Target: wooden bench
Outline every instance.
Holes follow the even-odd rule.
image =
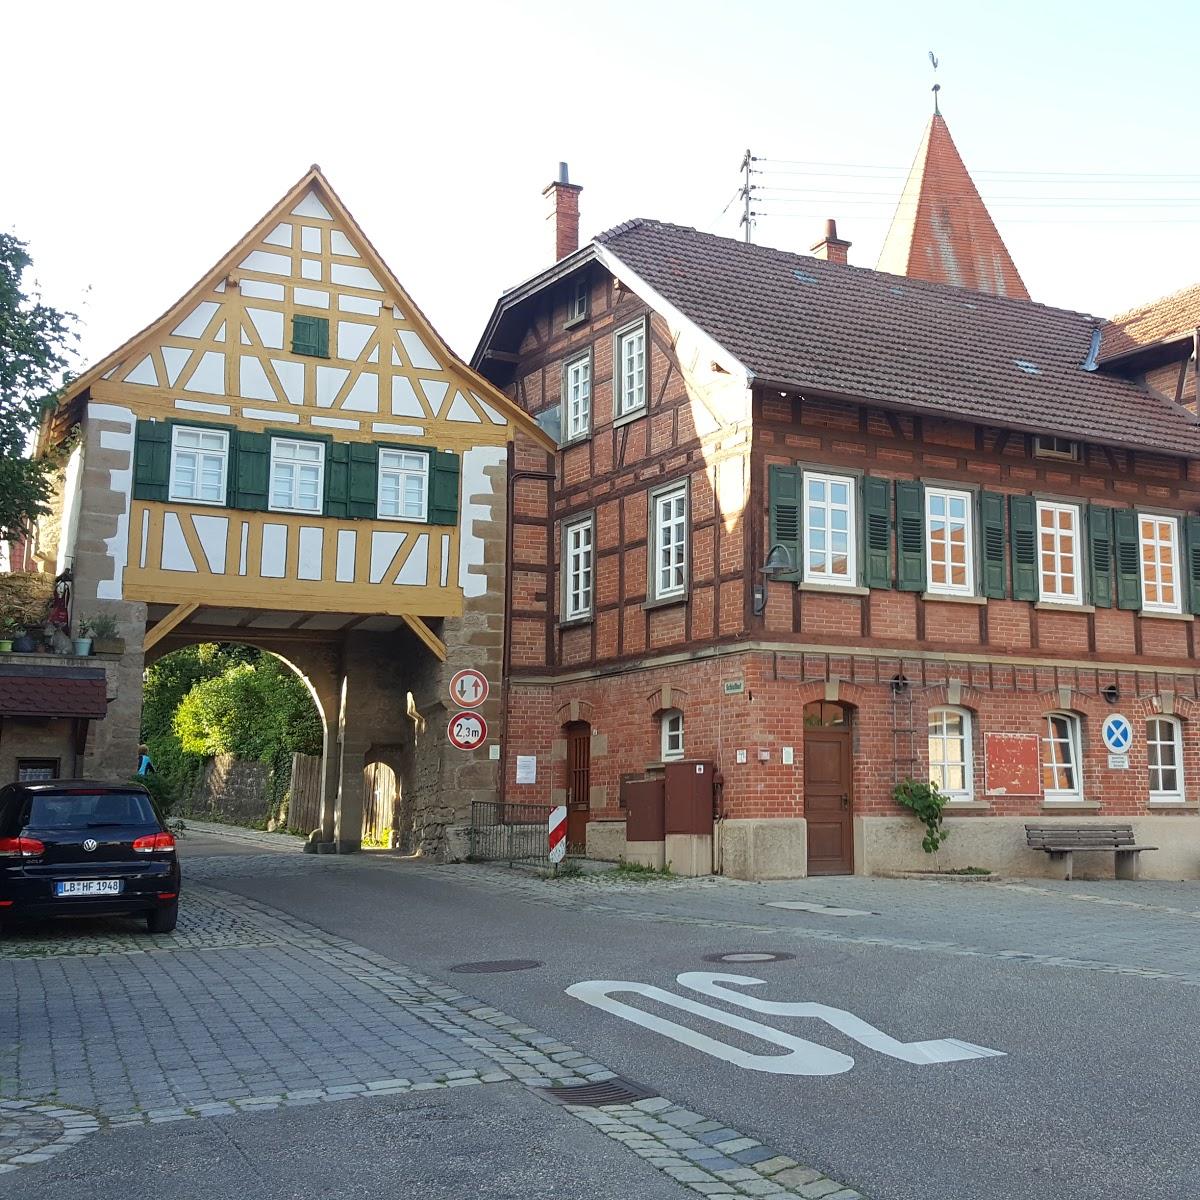
[[[1115,872],[1118,879],[1134,880],[1140,878],[1139,856],[1142,851],[1155,850],[1155,846],[1135,846],[1132,824],[1090,824],[1076,826],[1056,823],[1052,824],[1029,824],[1025,825],[1028,847],[1048,852],[1053,861],[1062,862],[1064,869],[1064,880],[1072,879],[1073,853],[1078,852],[1115,852]]]

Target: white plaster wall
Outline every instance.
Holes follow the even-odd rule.
[[[486,472],[501,465],[507,461],[507,446],[485,446],[471,448],[462,455],[459,555],[459,584],[466,598],[478,597],[485,593],[487,585],[483,539],[474,534],[475,521],[491,521],[493,514],[493,485]]]
[[[130,504],[133,472],[134,434],[136,419],[132,410],[127,407],[95,402],[88,404],[88,420],[116,423],[125,426],[123,430],[105,431],[100,434],[99,444],[102,449],[127,451],[129,467],[110,471],[110,490],[121,499],[122,506],[117,516],[117,528],[115,534],[105,540],[106,552],[113,564],[113,573],[110,579],[101,580],[97,586],[97,599],[118,600],[123,599],[123,574],[128,558]]]
[[[80,478],[82,469],[83,453],[82,445],[77,445],[69,456],[64,473],[64,485],[63,508],[56,565],[56,574],[60,574],[74,557],[80,514]]]

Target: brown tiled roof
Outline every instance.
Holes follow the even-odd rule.
[[[105,673],[101,670],[14,665],[0,665],[0,716],[79,718],[104,718],[107,710],[107,694]]]
[[[877,263],[877,269],[928,281],[945,283],[1028,301],[1029,295],[1013,261],[958,152],[942,115],[935,114],[927,126]]]
[[[1182,407],[1160,399],[1136,383],[1084,368],[1099,321],[1088,315],[824,261],[649,220],[635,220],[601,234],[597,241],[764,382],[785,388],[839,396],[916,411],[936,412],[996,426],[1200,456],[1200,422]]]
[[[1182,336],[1191,336],[1200,325],[1200,283],[1133,309],[1114,317],[1104,330],[1100,357],[1101,361],[1127,353],[1140,347]]]

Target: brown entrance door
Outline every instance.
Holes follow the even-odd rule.
[[[591,728],[587,722],[572,722],[565,727],[567,746],[567,800],[568,816],[567,835],[568,849],[582,852],[586,842],[586,828],[590,815],[590,752]]]
[[[824,701],[806,707],[804,738],[804,801],[807,824],[808,870],[809,875],[850,874],[853,870],[853,805],[851,736],[848,712],[840,706]]]

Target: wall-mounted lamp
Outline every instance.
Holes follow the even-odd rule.
[[[770,548],[765,562],[760,571],[764,581],[754,584],[752,610],[755,615],[761,615],[765,610],[767,599],[767,584],[778,575],[795,570],[790,550],[782,544],[776,544]]]

